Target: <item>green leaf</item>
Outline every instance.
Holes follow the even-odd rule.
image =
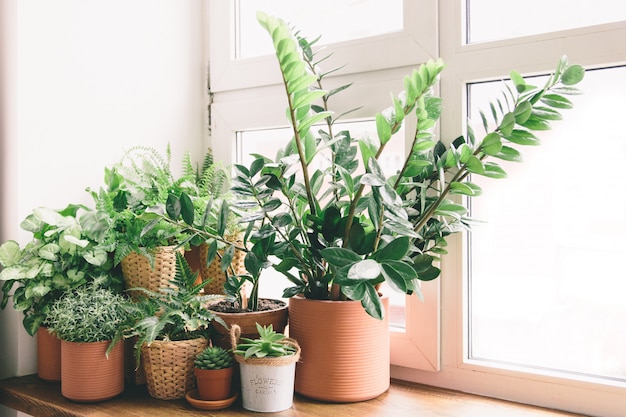
[[[522,157],[520,152],[514,148],[507,146],[503,145],[501,151],[494,157],[504,160],[515,162],[520,162],[522,161]]]
[[[505,138],[509,141],[521,145],[527,145],[536,146],[540,145],[540,141],[534,134],[529,131],[525,130],[514,130],[510,135]]]
[[[578,65],[572,65],[565,70],[562,75],[561,80],[562,84],[567,85],[573,85],[579,83],[583,79],[585,74],[585,70],[582,66]]]
[[[12,240],[8,240],[0,246],[0,263],[3,267],[7,267],[12,266],[18,263],[20,258],[20,249],[19,245],[16,241]]]
[[[521,93],[525,91],[526,83],[524,79],[517,71],[513,70],[510,72],[510,76],[511,80],[515,86],[518,93]]]
[[[222,256],[221,263],[221,271],[225,273],[232,262],[235,253],[235,249],[234,245],[230,245],[224,252]]]
[[[321,250],[321,254],[323,258],[327,260],[330,264],[334,266],[339,267],[350,265],[361,260],[361,258],[359,255],[348,249],[342,248],[333,247],[331,248],[326,248]]]
[[[190,197],[185,193],[181,193],[180,199],[181,215],[184,222],[189,225],[193,225],[195,212],[193,203]]]
[[[377,133],[381,144],[385,144],[391,139],[392,133],[390,124],[386,118],[382,113],[377,113],[375,118],[376,122]]]
[[[326,91],[322,90],[316,90],[314,91],[306,91],[301,94],[297,94],[297,96],[292,104],[292,108],[296,109],[305,105],[309,105],[326,94]]]
[[[572,102],[567,98],[557,94],[546,94],[539,100],[547,105],[551,107],[563,109],[571,109],[573,106]]]
[[[502,148],[502,144],[500,135],[494,132],[487,135],[483,140],[481,144],[481,149],[485,154],[493,156],[499,153]]]
[[[509,113],[505,114],[498,128],[501,134],[506,137],[507,136],[512,132],[515,126],[516,121],[515,119],[515,115],[512,113]]]
[[[451,182],[450,185],[450,194],[458,194],[465,195],[473,197],[478,196],[482,193],[482,189],[477,185],[473,183],[469,182]]]
[[[468,171],[472,173],[478,174],[482,174],[484,172],[484,168],[483,164],[480,160],[480,159],[475,156],[472,155],[468,160],[469,161],[465,164]]]
[[[181,204],[178,198],[173,194],[169,194],[166,201],[166,212],[170,218],[174,220],[178,220],[181,210]]]
[[[533,109],[531,104],[527,101],[523,101],[517,105],[514,111],[515,122],[522,123],[529,119]]]
[[[410,243],[408,236],[402,236],[392,240],[374,254],[373,258],[380,262],[388,260],[399,260],[406,256],[408,252]]]
[[[371,259],[366,259],[355,263],[350,267],[348,272],[347,277],[352,280],[372,280],[377,278],[381,274],[380,265],[375,260]]]
[[[487,162],[484,166],[485,170],[483,174],[482,175],[487,177],[494,178],[503,178],[507,177],[507,173],[498,165],[495,163],[491,162]]]
[[[218,235],[223,236],[226,230],[228,222],[229,211],[229,206],[227,201],[224,199],[221,205],[216,227]]]

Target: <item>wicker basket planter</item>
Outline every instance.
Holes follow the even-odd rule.
[[[208,245],[204,244],[199,246],[199,264],[201,277],[205,280],[210,278],[211,282],[204,287],[205,294],[223,294],[224,292],[223,286],[226,280],[226,275],[221,268],[222,266],[219,258],[214,259],[208,266],[207,264],[208,250]],[[244,263],[245,253],[236,249],[231,264],[236,274],[246,273]],[[243,244],[243,241],[238,241],[237,244]]]
[[[121,264],[126,289],[140,287],[156,292],[162,288],[171,286],[170,280],[174,278],[176,271],[176,259],[174,246],[167,246],[157,248],[154,254],[154,268],[152,268],[149,261],[146,257],[135,252],[131,253],[122,259]],[[131,295],[135,300],[138,295],[131,292]],[[183,251],[182,247],[179,251]]]
[[[207,347],[208,341],[202,337],[197,339],[177,341],[156,341],[142,347],[141,360],[144,368],[148,393],[154,398],[168,400],[184,398],[187,391],[195,388],[194,367],[194,358]]]

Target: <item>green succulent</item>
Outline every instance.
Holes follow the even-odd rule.
[[[194,361],[194,366],[199,369],[213,370],[217,370],[232,367],[234,363],[233,357],[231,355],[227,350],[219,346],[209,346],[202,351],[196,358]]]
[[[296,347],[285,343],[286,335],[275,332],[272,325],[262,326],[257,323],[256,325],[259,335],[258,339],[241,338],[233,353],[244,356],[246,359],[252,357],[262,358],[265,357],[276,357],[292,355],[296,352]]]

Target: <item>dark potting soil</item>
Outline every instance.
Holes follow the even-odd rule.
[[[210,310],[223,313],[239,313],[243,311],[231,301],[223,300],[209,306]],[[285,306],[286,304],[284,301],[275,299],[268,299],[260,298],[258,301],[258,311],[267,311],[276,310]]]

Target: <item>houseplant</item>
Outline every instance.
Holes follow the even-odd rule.
[[[233,357],[228,350],[218,346],[210,346],[197,355],[194,361],[194,373],[198,389],[198,396],[201,400],[210,401],[225,400],[231,396],[231,387],[234,363]]]
[[[2,288],[3,295],[0,307],[5,309],[10,298],[15,309],[24,313],[23,325],[29,335],[38,334],[38,375],[45,380],[60,380],[60,343],[49,335],[42,326],[50,309],[51,304],[69,291],[91,281],[120,292],[123,287],[121,274],[113,266],[112,259],[102,245],[108,225],[100,212],[78,205],[68,205],[65,209],[57,210],[45,207],[37,207],[21,223],[21,228],[32,233],[32,240],[21,248],[17,241],[11,240],[4,242],[0,247],[0,263],[4,268],[0,273],[0,280],[4,281]],[[52,342],[52,346],[40,347],[46,341]]]
[[[217,295],[200,295],[200,290],[206,285],[207,281],[195,284],[197,273],[193,273],[183,255],[177,251],[176,256],[176,272],[170,286],[162,288],[158,291],[151,291],[144,288],[135,288],[131,289],[145,295],[134,305],[138,319],[129,334],[136,338],[135,347],[135,357],[137,365],[143,364],[149,394],[155,398],[164,399],[184,398],[186,392],[195,387],[193,364],[195,357],[206,348],[208,341],[208,328],[213,320],[220,321],[205,305]]]
[[[61,394],[71,400],[83,402],[93,402],[106,400],[115,397],[124,390],[124,350],[121,341],[125,333],[132,325],[133,316],[130,312],[130,302],[120,294],[90,283],[66,293],[53,303],[45,321],[49,331],[61,339]]]
[[[251,411],[266,412],[276,412],[285,410],[291,407],[293,400],[295,365],[300,356],[300,347],[294,339],[286,338],[284,334],[275,332],[271,325],[263,326],[257,324],[258,338],[253,339],[240,337],[240,328],[235,324],[231,329],[231,336],[234,356],[240,367],[241,380],[242,402],[243,407]]]

